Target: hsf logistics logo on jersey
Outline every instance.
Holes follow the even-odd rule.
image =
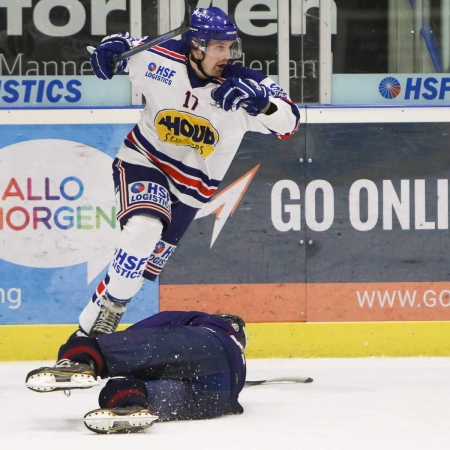
[[[161,269],[163,268],[171,254],[173,253],[176,248],[177,247],[165,241],[161,240],[156,245],[154,250],[149,259],[149,263]]]
[[[170,85],[172,84],[172,80],[176,73],[177,72],[164,66],[158,66],[156,63],[152,62],[148,65],[148,69],[145,76],[164,83]]]
[[[156,183],[145,181],[141,181],[139,182],[135,182],[129,185],[129,200],[131,205],[138,202],[147,202],[147,201],[159,204],[166,209],[170,210],[169,194],[166,188]]]
[[[401,83],[397,78],[391,76],[383,78],[379,85],[379,93],[386,99],[391,100],[397,98],[404,100],[419,100],[432,101],[445,100],[448,92],[450,92],[450,77],[442,77],[438,78],[431,76],[427,77],[423,76],[407,77],[405,82]]]

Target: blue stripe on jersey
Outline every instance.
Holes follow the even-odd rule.
[[[198,178],[205,184],[207,188],[217,188],[219,185],[221,180],[210,179],[205,173],[198,169],[193,168],[184,164],[180,161],[177,160],[170,157],[164,153],[157,150],[141,133],[138,125],[136,125],[133,130],[134,133],[139,142],[144,148],[155,156],[162,161],[172,165],[176,167],[179,171],[191,177]]]
[[[189,178],[194,178],[193,182],[201,183],[204,189],[211,192],[203,194],[200,191],[196,186],[192,187],[188,184],[178,181],[166,171],[166,176],[170,177],[171,181],[180,192],[193,198],[202,203],[207,203],[212,195],[214,194],[221,181],[215,180],[209,180],[209,183],[202,183],[202,179],[207,177],[201,171],[188,167],[177,161],[158,151],[141,135],[137,125],[133,130],[134,135],[140,146],[157,159],[160,159],[163,164],[169,164],[175,167],[175,171],[180,174],[180,178],[186,177],[189,175]],[[128,139],[125,139],[124,143],[129,148],[138,151],[140,151],[136,145]],[[187,170],[183,172],[183,171],[180,167],[186,168]],[[195,173],[198,175],[190,175],[191,173]]]

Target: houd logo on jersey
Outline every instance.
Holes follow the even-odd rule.
[[[175,71],[163,66],[158,66],[156,63],[152,62],[148,65],[148,70],[146,71],[145,76],[164,83],[170,85],[172,84],[172,79],[175,75],[177,71]]]
[[[206,158],[212,154],[219,139],[219,135],[217,131],[207,119],[189,113],[176,110],[163,110],[158,113],[155,119],[155,127],[160,140],[172,144],[180,146],[190,146],[200,153],[203,158]]]
[[[128,184],[129,196],[129,203],[131,204],[139,202],[151,202],[156,203],[160,205],[169,210],[170,210],[169,194],[166,188],[156,183],[145,181],[137,182]]]
[[[211,249],[230,215],[233,215],[241,199],[245,193],[259,167],[259,164],[218,194],[213,197],[205,206],[198,211],[194,219],[198,219],[212,214],[216,215],[210,247]]]

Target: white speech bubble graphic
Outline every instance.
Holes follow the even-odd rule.
[[[42,139],[17,143],[0,149],[0,258],[12,263],[35,268],[56,268],[70,266],[87,262],[87,278],[88,284],[107,266],[112,257],[118,241],[119,227],[115,219],[115,203],[111,164],[112,160],[109,156],[94,148],[77,142],[54,139]]]

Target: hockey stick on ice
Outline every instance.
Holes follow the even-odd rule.
[[[190,16],[191,8],[188,0],[185,0],[185,13],[182,24],[179,27],[164,34],[129,50],[121,54],[116,55],[112,58],[114,63],[124,60],[136,54],[148,49],[165,41],[171,38],[184,33],[189,30],[190,24]]]
[[[275,378],[262,380],[246,381],[244,386],[252,386],[272,384],[289,384],[308,383],[312,383],[313,379],[309,377],[278,377],[280,378]]]

